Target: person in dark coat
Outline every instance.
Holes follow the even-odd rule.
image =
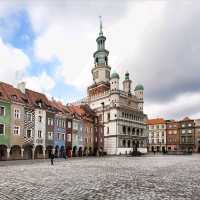
[[[52,152],[50,157],[51,161],[51,165],[54,165],[54,154]]]

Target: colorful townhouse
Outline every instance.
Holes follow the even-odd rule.
[[[84,114],[83,110],[78,107],[80,106],[71,105],[67,108],[69,108],[70,112],[71,113],[73,117],[72,130],[72,156],[82,156],[84,151],[84,140],[83,142],[84,136],[84,124],[82,116]]]
[[[180,137],[180,149],[183,151],[191,152],[195,150],[195,146],[194,148],[195,142],[195,124],[194,120],[187,117],[186,116],[183,120],[179,121],[180,127],[179,125]]]
[[[22,93],[19,89],[15,88],[11,85],[4,83],[1,84],[1,85],[10,102],[11,102],[11,120],[10,127],[11,129],[9,141],[9,147],[7,150],[7,155],[8,159],[23,159],[24,151],[23,144],[24,146],[24,106],[27,102],[27,100],[26,95]]]
[[[194,120],[195,124],[195,152],[196,152],[200,153],[200,119],[196,119]]]
[[[57,102],[54,100],[51,101],[53,107],[56,109],[56,113],[54,117],[54,133],[53,138],[54,136],[54,142],[55,156],[58,157],[64,157],[66,153],[65,143],[66,139],[66,119],[67,117],[65,112],[64,107],[61,102]]]
[[[94,148],[94,155],[102,155],[104,151],[104,139],[103,128],[103,124],[100,123],[98,116],[95,116],[94,121],[94,146],[93,144]]]
[[[179,150],[180,139],[179,132],[179,123],[177,121],[173,120],[166,120],[166,145],[167,151],[175,151]]]
[[[69,108],[68,106],[64,106],[64,108],[63,108],[67,116],[66,121],[66,136],[65,145],[67,157],[72,157],[72,140],[73,120],[72,113],[71,113]]]
[[[84,154],[92,156],[91,155],[98,153],[96,148],[94,153],[94,142],[95,138],[94,135],[94,131],[95,113],[88,107],[90,106],[85,105],[81,105],[80,108],[82,111],[82,116],[84,124],[84,134],[83,132],[84,140]]]
[[[47,158],[52,150],[53,150],[53,136],[52,131],[53,133],[53,127],[54,111],[51,105],[51,104],[45,95],[31,90],[26,90],[26,94],[27,96],[34,108],[35,118],[35,133],[33,143],[33,158],[36,159]],[[52,123],[48,124],[48,123],[48,119],[50,119]],[[49,135],[47,135],[47,130],[48,132]]]
[[[2,83],[0,81],[0,160],[7,160],[7,151],[10,152],[9,145],[9,141],[11,129],[10,130],[11,116],[11,105],[9,101],[9,99],[5,93],[2,87]]]
[[[22,82],[18,84],[17,87],[20,91],[23,99],[24,101],[24,122],[23,147],[22,152],[23,150],[23,159],[32,159],[33,157],[33,140],[35,133],[35,115],[34,108],[27,96],[26,93],[25,82]]]
[[[166,123],[164,119],[162,118],[158,118],[154,119],[151,119],[147,120],[148,132],[149,133],[148,138],[149,136],[148,141],[149,145],[148,150],[154,152],[154,151],[158,152],[162,152],[166,151]]]

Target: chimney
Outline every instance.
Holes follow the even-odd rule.
[[[21,83],[18,83],[17,87],[24,95],[25,93],[26,83],[24,82],[20,82]]]

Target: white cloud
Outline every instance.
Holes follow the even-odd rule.
[[[107,38],[106,47],[110,52],[109,59],[109,63],[112,68],[121,74],[121,81],[125,71],[129,70],[134,81],[134,86],[137,82],[144,83],[145,89],[145,110],[150,116],[176,117],[183,115],[199,115],[196,112],[199,106],[197,102],[199,90],[199,66],[200,62],[199,57],[199,36],[200,30],[198,24],[198,20],[193,20],[199,18],[199,8],[200,4],[195,1],[125,1],[108,1],[65,1],[53,3],[48,1],[31,1],[22,4],[26,7],[30,17],[34,31],[37,36],[34,45],[34,52],[37,59],[43,61],[51,61],[55,59],[59,60],[59,65],[55,69],[56,72],[53,79],[63,79],[66,83],[77,87],[86,91],[86,87],[92,82],[91,70],[93,66],[93,59],[92,55],[96,48],[96,44],[95,40],[98,34],[98,15],[103,15],[103,21],[104,33]],[[35,86],[34,82],[40,78],[32,76],[32,86],[42,91],[50,91],[54,87],[42,86]],[[185,99],[190,102],[185,103]]]
[[[152,103],[148,104],[148,102],[145,107],[145,112],[149,114],[148,118],[163,117],[164,117],[168,119],[173,119],[171,118],[179,119],[179,120],[187,116],[190,117],[200,118],[200,113],[198,108],[200,108],[200,93],[185,93],[178,96],[174,99],[167,103]]]
[[[41,92],[46,94],[51,91],[54,87],[55,86],[55,82],[44,70],[40,75],[36,76],[32,76],[23,78],[24,79],[22,80],[26,82],[26,88],[28,88],[35,91]]]
[[[16,83],[16,80],[20,79],[23,75],[25,72],[25,71],[30,64],[30,61],[27,55],[20,49],[18,49],[14,47],[9,44],[3,42],[1,38],[0,39],[0,80],[3,81],[12,83]]]

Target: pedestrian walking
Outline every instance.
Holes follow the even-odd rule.
[[[54,165],[54,154],[52,152],[50,157],[51,161],[51,165]]]

